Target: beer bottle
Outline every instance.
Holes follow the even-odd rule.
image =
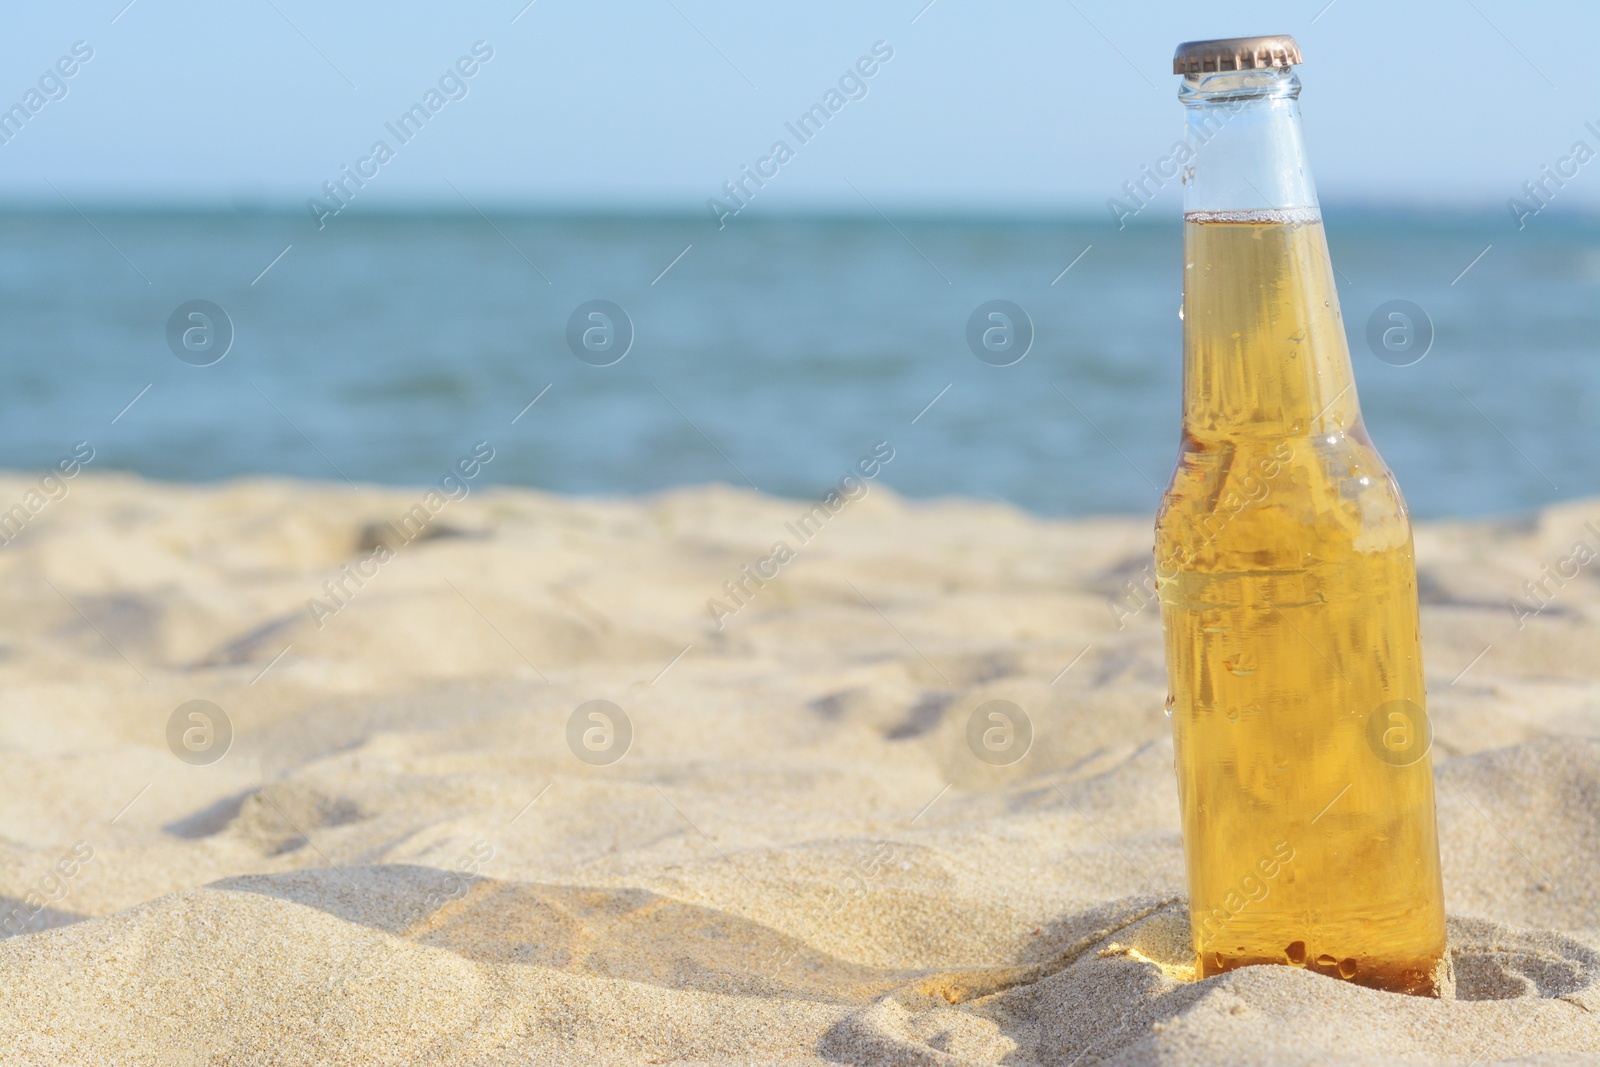
[[[1194,949],[1201,978],[1250,964],[1285,964],[1375,988],[1447,996],[1450,988],[1412,538],[1406,503],[1363,426],[1319,208],[1306,158],[1298,109],[1300,51],[1291,36],[1189,42],[1178,47],[1174,62],[1187,119],[1184,176],[1183,414],[1180,456],[1157,518],[1156,548]]]

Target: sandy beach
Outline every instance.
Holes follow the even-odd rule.
[[[22,1064],[1380,1064],[1567,1063],[1600,1059],[1600,563],[1600,506],[1589,500],[1505,521],[1418,524],[1417,546],[1456,1000],[1408,999],[1283,966],[1192,981],[1158,609],[1139,593],[1152,542],[1148,518],[1052,520],[973,500],[909,503],[879,484],[796,537],[810,504],[716,486],[613,501],[484,488],[434,507],[427,492],[277,480],[185,486],[86,471],[34,512],[0,553],[5,823],[0,842],[0,1062]],[[1009,701],[1011,732],[985,748],[988,702]],[[0,477],[0,502],[23,501],[37,477]]]

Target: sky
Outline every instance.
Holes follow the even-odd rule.
[[[286,206],[304,210],[345,167],[376,170],[351,201],[356,208],[473,207],[699,212],[783,139],[794,152],[750,204],[755,213],[819,210],[986,213],[1098,211],[1182,132],[1170,55],[1182,39],[1292,32],[1304,50],[1302,102],[1312,163],[1323,199],[1499,211],[1582,141],[1600,150],[1600,5],[1579,1],[1520,4],[1507,0],[1140,2],[977,3],[972,0],[817,0],[785,5],[704,0],[323,3],[301,0],[70,0],[10,11],[0,46],[0,105],[46,101],[0,149],[0,205]],[[802,144],[785,128],[844,79],[852,97],[817,136]],[[1600,160],[1585,163],[1557,194],[1560,208],[1600,210]],[[434,89],[445,104],[403,144],[387,127]],[[393,158],[373,160],[380,139]]]

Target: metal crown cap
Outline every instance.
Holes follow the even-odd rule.
[[[1291,35],[1274,35],[1184,42],[1178,46],[1173,59],[1173,74],[1213,73],[1239,70],[1280,68],[1303,62],[1299,46]]]

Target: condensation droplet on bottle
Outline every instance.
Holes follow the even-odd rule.
[[[1175,695],[1169,691],[1165,702],[1164,709],[1166,717],[1171,718],[1173,715],[1175,704]]]
[[[1352,958],[1346,958],[1338,963],[1337,969],[1340,977],[1347,980],[1352,979],[1357,972],[1357,962]]]
[[[1296,940],[1288,945],[1285,950],[1285,957],[1288,962],[1294,965],[1303,965],[1306,959],[1307,947],[1303,940]]]
[[[1337,962],[1334,957],[1325,953],[1320,955],[1316,959],[1317,965],[1323,967],[1331,967]]]

